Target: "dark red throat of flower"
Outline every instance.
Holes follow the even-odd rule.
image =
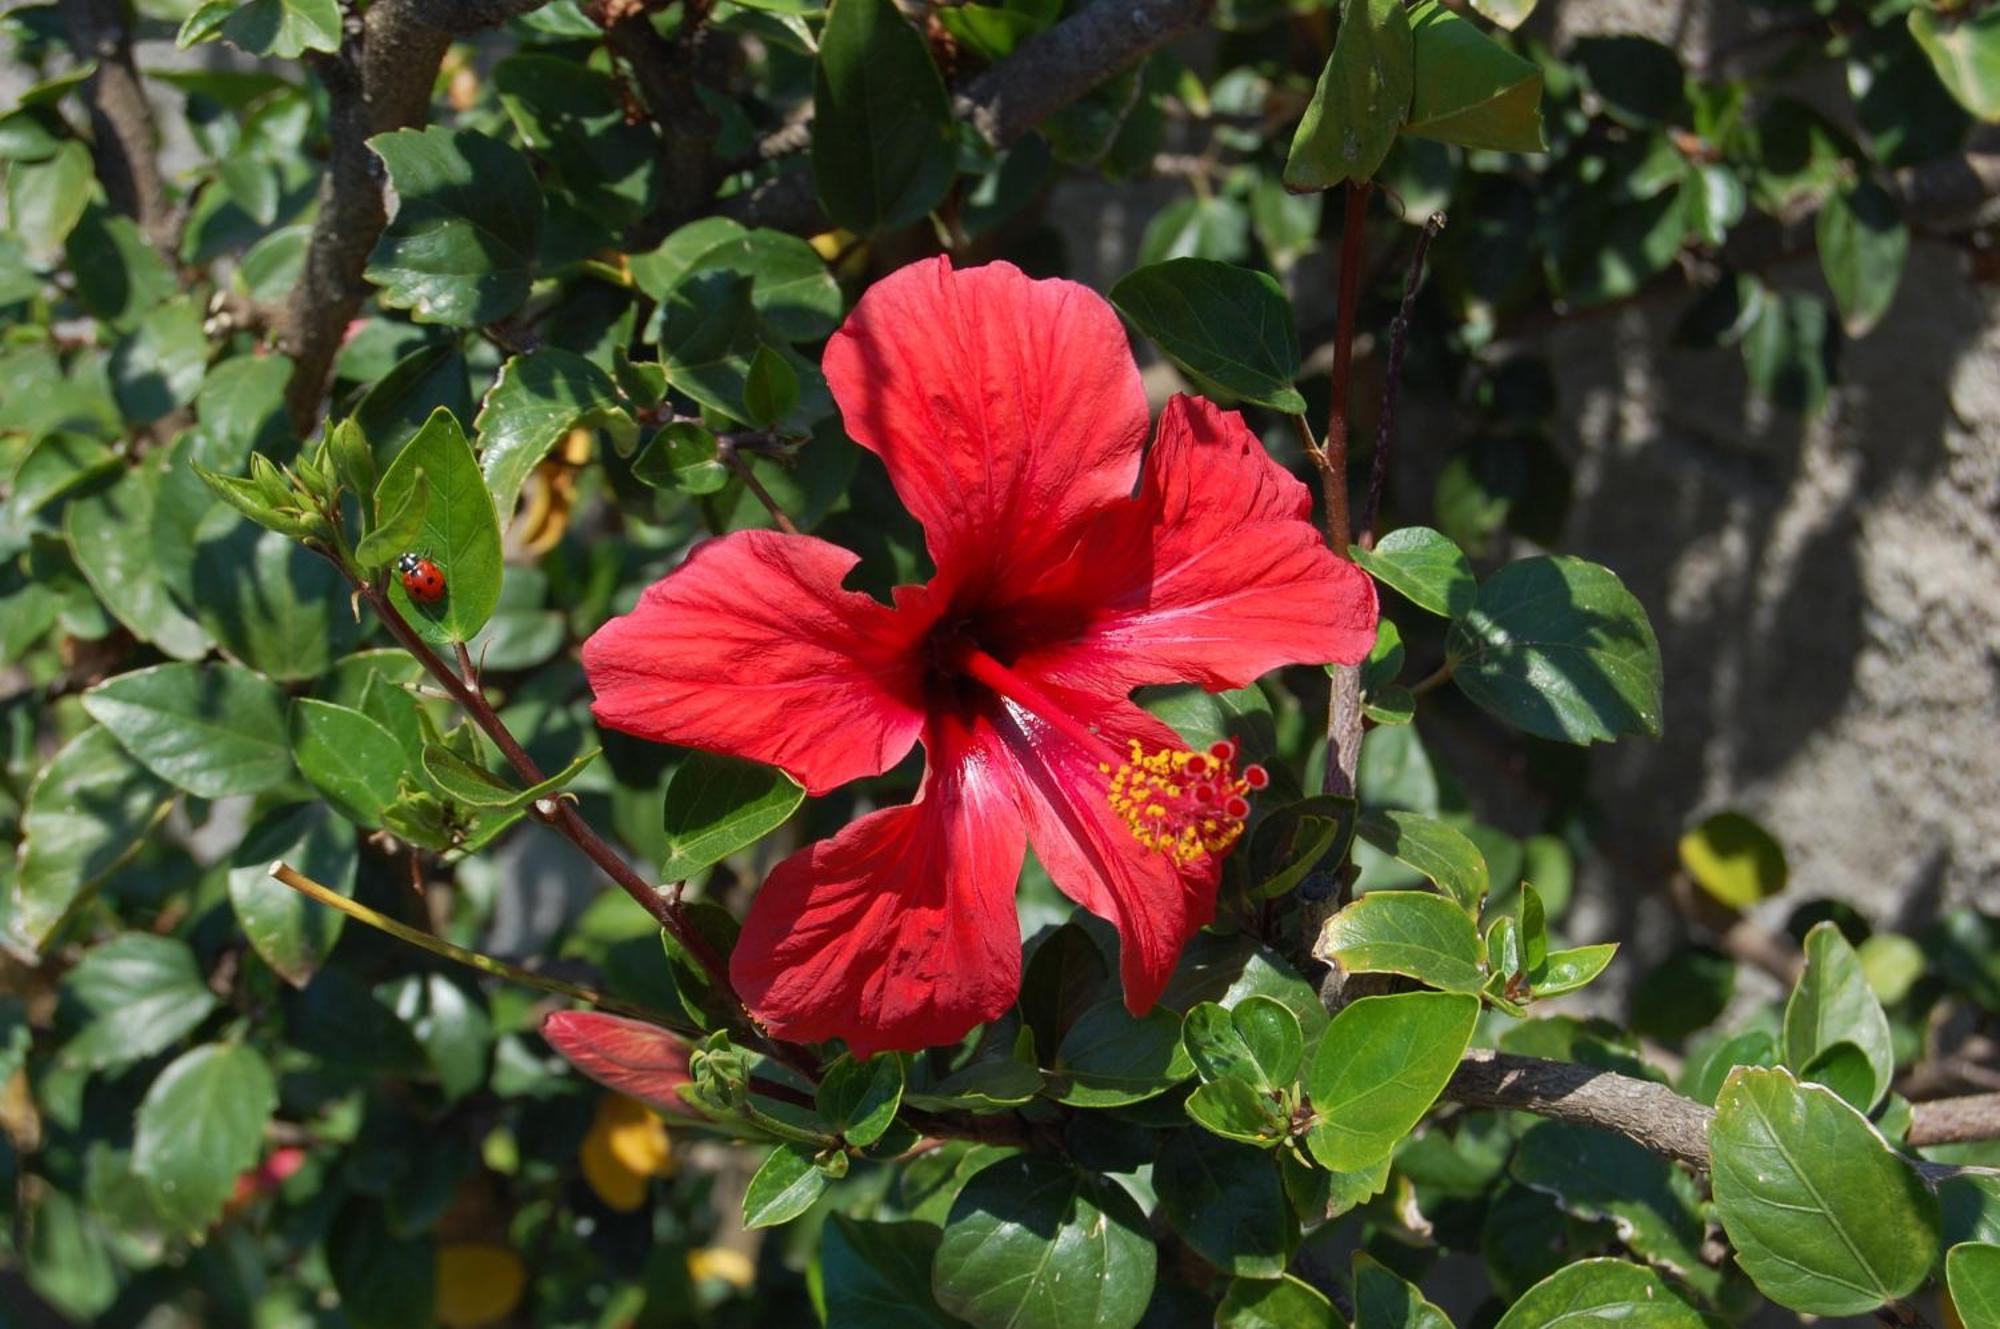
[[[1268,772],[1258,764],[1237,767],[1239,748],[1234,739],[1214,743],[1205,753],[1170,747],[1153,747],[1133,738],[1122,754],[1102,736],[1079,723],[1046,692],[976,647],[962,641],[953,647],[947,663],[974,680],[1030,712],[1098,758],[1098,770],[1106,779],[1104,797],[1141,845],[1185,864],[1226,854],[1241,839],[1250,810],[1250,795],[1269,784]]]

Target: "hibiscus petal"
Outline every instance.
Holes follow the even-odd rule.
[[[1030,844],[1057,887],[1088,910],[1112,922],[1120,935],[1120,967],[1126,1004],[1135,1015],[1150,1010],[1169,980],[1185,943],[1213,918],[1221,864],[1210,856],[1185,865],[1140,844],[1125,821],[1112,810],[1100,764],[1135,737],[1151,749],[1186,747],[1171,729],[1127,700],[1107,701],[1051,686],[1045,691],[1078,720],[1095,728],[1105,741],[1102,749],[1087,748],[1026,710],[1004,701],[995,726],[1013,761]]]
[[[552,1013],[543,1021],[542,1036],[580,1071],[606,1087],[647,1103],[663,1112],[686,1116],[700,1116],[678,1095],[679,1088],[690,1083],[689,1048],[683,1040],[665,1030],[642,1021],[601,1012],[565,1010]]]
[[[1007,568],[1029,566],[1066,540],[1069,525],[1094,507],[1129,494],[1147,430],[1148,408],[1126,334],[1110,305],[1087,287],[1061,280],[1032,280],[1006,262],[957,271],[944,257],[909,265],[871,287],[826,348],[822,366],[851,436],[882,457],[901,500],[923,524],[934,563],[964,581],[1003,576]]]
[[[1375,639],[1378,606],[1372,581],[1356,565],[1330,551],[1312,522],[1307,488],[1273,460],[1237,414],[1200,399],[1176,395],[1166,407],[1136,501],[1116,506],[1083,527],[1074,556],[1034,590],[1033,599],[1093,607],[1086,626],[1066,640],[1036,648],[1015,662],[1021,671],[1105,695],[1121,695],[1142,684],[1193,681],[1213,691],[1245,686],[1273,668],[1290,663],[1357,663],[1366,657]]]
[[[839,585],[859,557],[823,540],[748,530],[705,542],[679,568],[647,589],[633,611],[600,627],[583,648],[583,666],[596,698],[592,711],[600,723],[647,739],[716,751],[781,767],[816,796],[853,779],[880,774],[902,758],[919,737],[923,724],[921,639],[929,624]]]
[[[1013,901],[1026,841],[1002,754],[990,728],[971,733],[949,722],[927,739],[932,764],[917,803],[875,811],[778,865],[754,899],[731,959],[731,981],[756,1017],[782,1038],[805,1043],[841,1037],[857,1055],[951,1044],[1010,1008],[1020,982],[1020,935]]]

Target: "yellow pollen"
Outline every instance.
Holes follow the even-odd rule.
[[[1233,742],[1219,744],[1204,754],[1177,749],[1150,749],[1139,740],[1131,740],[1126,761],[1114,769],[1107,762],[1100,765],[1101,772],[1110,776],[1106,796],[1110,807],[1123,819],[1140,845],[1184,865],[1226,854],[1242,838],[1251,793],[1268,782],[1261,768],[1247,767],[1239,773],[1236,763],[1237,749]]]

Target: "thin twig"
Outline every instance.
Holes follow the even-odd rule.
[[[1453,671],[1453,663],[1448,657],[1437,669],[1412,685],[1409,690],[1413,697],[1423,695],[1441,686],[1451,678]]]
[[[1325,505],[1328,544],[1336,555],[1347,558],[1351,533],[1347,469],[1349,428],[1348,411],[1354,329],[1359,292],[1366,210],[1371,186],[1366,180],[1347,184],[1341,253],[1329,420],[1318,458]],[[1322,784],[1325,792],[1342,796],[1353,793],[1363,732],[1360,674],[1354,666],[1336,665],[1331,668],[1327,726],[1327,747]]]
[[[1920,1147],[2000,1138],[2000,1093],[1983,1093],[1916,1103],[1912,1105],[1912,1116],[1906,1139],[1911,1146]]]
[[[589,1004],[599,1008],[668,1028],[676,1027],[670,1016],[570,982],[535,973],[484,954],[464,948],[403,923],[343,895],[280,861],[271,864],[268,875],[295,891],[414,947],[511,982]]]
[[[719,440],[718,457],[743,480],[744,484],[763,506],[781,531],[791,535],[802,534],[799,529],[756,476],[747,461],[739,455],[737,448],[725,440]]]
[[[1399,310],[1392,323],[1374,453],[1367,492],[1357,527],[1356,541],[1364,548],[1373,549],[1376,523],[1388,475],[1396,404],[1400,387],[1402,366],[1416,294],[1420,286],[1428,248],[1446,223],[1445,213],[1435,211],[1426,219],[1417,238]]]

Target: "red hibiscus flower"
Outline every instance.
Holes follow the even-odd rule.
[[[888,770],[920,741],[929,761],[914,803],[877,810],[778,865],[755,898],[731,962],[731,978],[753,1013],[779,1037],[806,1042],[842,1037],[857,1054],[947,1044],[1008,1009],[1019,991],[1020,941],[1013,896],[1028,843],[1062,892],[1117,926],[1126,1004],[1140,1014],[1158,999],[1186,940],[1212,918],[1221,857],[1236,839],[1262,770],[1236,768],[1233,749],[1197,754],[1128,697],[1137,685],[1180,682],[1234,689],[1285,663],[1359,662],[1373,644],[1377,614],[1372,583],[1317,536],[1305,487],[1271,460],[1237,414],[1179,395],[1168,403],[1149,451],[1147,404],[1123,328],[1103,299],[1073,282],[1031,280],[1007,263],[957,271],[943,258],[906,267],[871,288],[825,350],[824,370],[850,435],[881,458],[900,497],[922,524],[937,573],[926,586],[898,588],[893,608],[840,585],[859,558],[819,539],[752,530],[710,540],[586,643],[583,656],[599,722],[631,734],[778,765],[815,794]]]

